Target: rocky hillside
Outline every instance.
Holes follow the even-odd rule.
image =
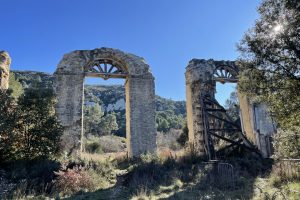
[[[120,111],[125,110],[125,90],[124,86],[120,85],[85,85],[85,105],[92,105],[96,103],[100,104],[104,112]],[[16,78],[21,83],[24,88],[32,87],[36,84],[40,84],[43,87],[51,87],[53,83],[53,75],[48,73],[33,71],[22,71],[14,70],[13,72]],[[180,115],[186,116],[185,101],[176,101],[168,99],[158,96],[156,96],[156,110],[161,111],[172,110],[176,115]]]
[[[94,105],[92,104],[98,103],[101,105],[104,112],[120,111],[125,110],[125,90],[124,86],[120,85],[85,85],[85,105],[89,106],[90,105]],[[181,115],[186,116],[185,101],[175,101],[158,96],[156,96],[156,111],[162,111],[171,110],[177,115]]]
[[[15,78],[22,84],[23,88],[26,88],[34,86],[34,84],[41,84],[42,87],[51,87],[53,83],[53,75],[48,73],[33,71],[24,71],[15,70],[11,71],[15,74]]]
[[[104,115],[111,113],[115,114],[119,128],[118,134],[121,135],[125,132],[125,90],[124,86],[120,85],[85,85],[85,97],[84,106],[94,106],[97,104],[99,104]],[[178,129],[182,127],[184,123],[186,114],[185,101],[175,101],[158,96],[156,96],[156,119],[158,130],[166,132],[172,128]],[[17,80],[22,84],[23,88],[33,87],[38,85],[44,87],[52,87],[53,83],[53,75],[48,73],[32,71],[13,71]]]

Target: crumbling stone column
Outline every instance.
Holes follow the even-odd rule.
[[[4,89],[4,90],[8,89],[9,85],[9,73],[11,61],[11,59],[9,55],[6,51],[0,51],[0,89]]]
[[[240,115],[243,131],[247,137],[253,144],[257,144],[256,137],[254,133],[254,126],[253,113],[252,106],[251,106],[249,98],[243,94],[241,94],[238,90],[238,98],[240,106]]]
[[[243,130],[247,137],[253,144],[257,146],[261,153],[263,157],[267,158],[271,156],[273,152],[272,151],[272,145],[270,139],[276,132],[276,125],[271,117],[266,104],[262,103],[256,103],[242,93],[238,92],[238,96],[240,105],[240,113]]]
[[[197,155],[201,156],[205,155],[204,132],[204,126],[202,108],[201,96],[208,94],[214,97],[215,89],[215,83],[212,79],[212,76],[214,68],[213,62],[209,60],[209,61],[194,59],[189,62],[189,63],[186,69],[185,78],[186,76],[186,98],[187,118],[187,122],[189,133],[189,146]]]
[[[82,148],[81,141],[83,130],[83,96],[84,78],[84,74],[55,74],[55,82],[60,83],[56,87],[57,101],[56,108],[56,112],[59,118],[61,124],[64,128],[64,132],[61,139],[61,145],[65,154],[69,155],[74,154],[78,156]]]
[[[126,96],[126,136],[128,155],[131,157],[135,157],[143,153],[147,152],[151,153],[155,153],[156,147],[156,139],[155,116],[155,102],[154,79],[151,74],[141,76],[129,76],[125,84]]]

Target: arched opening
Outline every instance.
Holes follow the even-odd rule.
[[[84,132],[84,80],[88,77],[102,78],[105,80],[112,78],[120,78],[125,80],[126,128],[126,142],[128,156],[132,157],[147,152],[154,153],[156,149],[155,107],[155,101],[154,80],[149,67],[142,58],[132,54],[128,54],[116,49],[104,48],[99,49],[76,51],[66,54],[59,64],[55,73],[55,88],[57,95],[58,102],[56,108],[56,113],[64,128],[64,133],[62,137],[62,145],[67,154],[79,154],[82,149],[82,140]],[[99,114],[99,106],[97,113],[101,116],[101,111]]]
[[[105,79],[101,78],[97,78],[86,76],[84,82],[83,121],[83,154],[92,154],[104,156],[125,156],[127,151],[126,146],[126,108],[125,85],[125,79],[121,78],[116,79],[112,78]]]
[[[227,154],[227,152],[237,151],[241,148],[257,152],[254,147],[245,136],[243,131],[243,127],[240,122],[239,117],[239,106],[234,104],[236,102],[227,102],[232,104],[230,110],[224,106],[226,103],[225,88],[230,91],[230,86],[227,84],[236,84],[237,82],[238,69],[234,62],[230,61],[225,61],[203,60],[193,59],[189,64],[187,68],[186,75],[187,103],[187,116],[189,132],[189,142],[193,149],[200,155],[206,155],[210,160],[220,158]],[[237,101],[237,93],[233,94],[234,101]],[[222,92],[216,94],[216,92],[221,86]],[[221,98],[221,102],[217,100]],[[233,110],[233,113],[228,112]]]

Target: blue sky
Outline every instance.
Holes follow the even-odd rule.
[[[64,54],[71,51],[81,49],[92,49],[100,47],[112,47],[144,57],[150,66],[155,77],[156,91],[158,95],[176,100],[185,100],[185,85],[184,72],[189,60],[193,58],[233,60],[237,58],[236,45],[242,37],[244,32],[253,25],[255,20],[258,16],[256,9],[260,2],[259,0],[125,0],[25,0],[1,0],[0,7],[1,30],[0,35],[0,48],[9,52],[12,58],[11,69],[43,71],[53,73],[57,64]],[[217,98],[223,103],[234,86],[225,84],[218,88]],[[115,80],[108,83],[117,83]]]

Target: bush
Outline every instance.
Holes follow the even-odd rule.
[[[105,188],[109,186],[114,179],[115,181],[115,175],[114,171],[116,167],[116,163],[112,162],[107,159],[106,159],[102,161],[96,161],[88,160],[76,159],[78,160],[70,161],[66,161],[60,171],[65,172],[69,170],[74,170],[79,173],[83,173],[90,178],[93,183],[94,187],[95,188],[86,188],[86,190],[94,189],[99,188]]]
[[[85,139],[85,151],[89,153],[105,153],[122,152],[126,151],[126,145],[125,138],[111,135],[108,135],[106,136],[97,137],[93,136],[90,137]]]
[[[15,186],[7,192],[9,199],[26,199],[18,196],[25,196],[31,194],[37,195],[42,194],[49,194],[52,190],[54,177],[55,177],[54,171],[58,171],[60,167],[60,163],[54,160],[41,159],[37,160],[32,160],[28,161],[20,160],[8,163],[3,167],[6,173],[6,178]],[[17,196],[19,198],[14,198]]]
[[[160,149],[165,148],[170,149],[175,151],[180,149],[181,145],[178,143],[178,139],[180,136],[180,131],[178,130],[172,129],[166,133],[160,132],[158,132],[157,137],[157,144]]]
[[[67,169],[63,171],[61,169],[60,171],[54,173],[58,176],[56,179],[54,184],[55,186],[56,191],[58,191],[63,195],[70,195],[78,192],[83,190],[88,191],[95,189],[95,185],[92,179],[86,170],[82,167],[75,167],[72,169]]]
[[[99,153],[99,154],[103,153],[101,146],[99,143],[100,142],[90,142],[92,143],[87,143],[85,146],[85,150],[86,152],[94,154],[95,153]]]
[[[186,146],[187,142],[188,144],[188,138],[189,140],[188,136],[188,132],[189,132],[187,125],[187,122],[185,122],[185,123],[181,131],[182,131],[180,135],[177,140],[178,143],[182,146]]]
[[[99,142],[102,148],[102,151],[105,153],[117,152],[126,151],[126,147],[125,138],[115,136],[111,135],[107,135],[109,136],[104,136],[100,137],[100,138]]]
[[[289,130],[285,130],[279,129],[277,133],[278,134],[275,134],[273,145],[274,143],[274,156],[272,156],[276,159],[289,158],[299,159],[300,157],[300,127],[293,127]]]

